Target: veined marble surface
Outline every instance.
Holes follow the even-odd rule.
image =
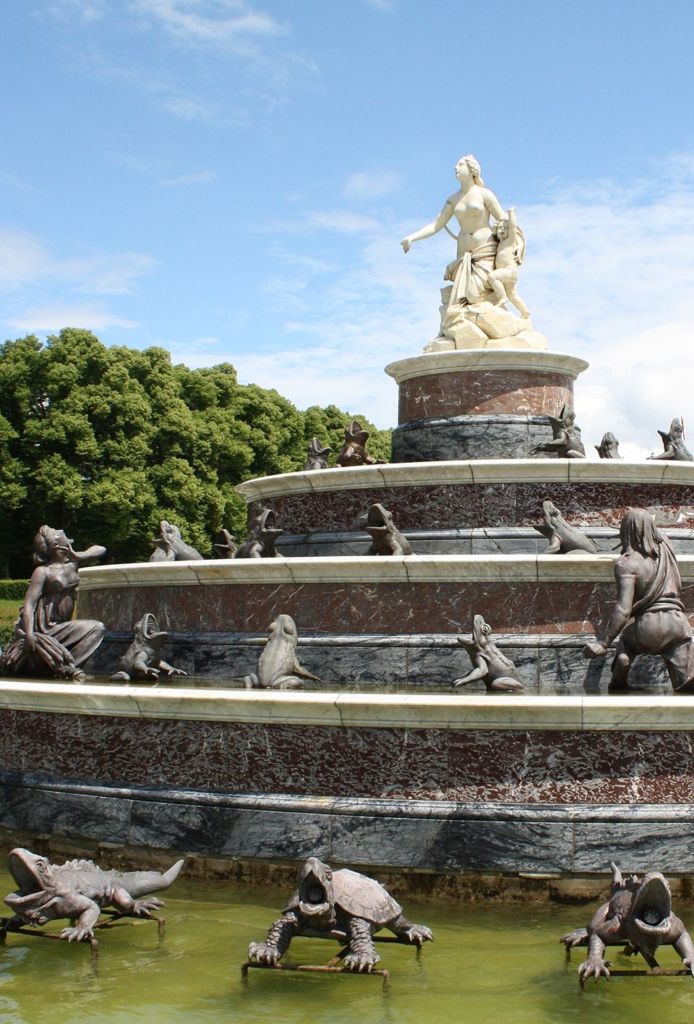
[[[392,362],[385,367],[385,372],[396,380],[398,384],[410,378],[449,372],[459,372],[469,370],[496,372],[507,370],[531,370],[535,372],[561,372],[574,379],[590,365],[585,360],[572,356],[543,350],[501,349],[481,348],[427,353]]]
[[[461,731],[479,730],[566,731],[694,731],[694,696],[627,696],[619,698],[594,696],[519,696],[439,695],[282,691],[253,691],[164,686],[78,684],[49,681],[21,681],[0,679],[0,710],[25,711],[94,716],[317,726],[353,728],[438,728]]]
[[[248,503],[291,494],[416,486],[511,483],[586,483],[694,486],[694,463],[661,461],[628,462],[621,460],[524,459],[480,459],[464,461],[460,460],[398,463],[286,473],[249,480],[237,485],[236,489]]]

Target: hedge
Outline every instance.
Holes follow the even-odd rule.
[[[5,580],[0,580],[0,600],[17,600],[21,602],[25,595],[28,584],[28,580],[13,580],[7,579]]]

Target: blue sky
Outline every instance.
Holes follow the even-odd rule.
[[[592,364],[577,384],[578,420],[590,445],[612,428],[629,455],[658,449],[657,433],[678,413],[694,423],[694,118],[693,73],[694,3],[633,0],[473,3],[455,0],[8,0],[0,14],[3,150],[0,172],[0,335],[47,334],[65,326],[89,326],[106,344],[162,345],[190,366],[232,361],[243,379],[276,388],[301,406],[332,402],[365,412],[383,427],[396,423],[396,387],[382,372],[386,362],[418,353],[437,331],[438,289],[454,243],[446,236],[420,243],[405,257],[398,240],[433,217],[454,187],[453,164],[462,153],[473,152],[503,206],[515,205],[529,245],[519,287],[552,349],[582,356]]]

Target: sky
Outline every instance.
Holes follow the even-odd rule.
[[[638,458],[662,448],[658,435],[677,414],[694,423],[694,4],[689,0],[500,0],[493,4],[456,0],[6,0],[0,11],[0,59],[3,153],[0,163],[0,340],[35,333],[42,339],[66,326],[90,328],[108,345],[163,346],[189,367],[233,362],[241,380],[276,389],[300,406],[336,404],[387,427],[397,423],[397,387],[382,369],[388,362],[418,354],[437,333],[440,279],[455,245],[444,233],[403,252],[398,241],[434,217],[457,186],[452,169],[461,153],[476,154],[486,182],[505,208],[514,205],[528,244],[518,287],[552,350],[582,357],[591,365],[576,383],[576,416],[589,452],[607,429],[618,435],[624,456]]]

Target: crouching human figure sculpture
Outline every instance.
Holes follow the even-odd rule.
[[[596,641],[585,646],[583,652],[588,659],[605,656],[611,642],[619,636],[609,692],[627,691],[627,678],[634,656],[641,654],[658,654],[664,659],[674,691],[681,693],[694,693],[694,649],[690,627],[680,595],[681,580],[674,553],[666,537],[659,532],[651,516],[644,509],[630,509],[624,516],[620,525],[621,555],[614,568],[617,587],[617,602],[607,624]]]
[[[630,954],[640,953],[651,968],[659,967],[654,955],[660,945],[672,945],[681,957],[685,965],[694,976],[694,944],[682,921],[672,911],[671,893],[668,882],[660,872],[652,872],[640,877],[634,875],[624,876],[616,865],[612,863],[612,891],[610,899],[597,910],[587,928],[578,928],[560,938],[568,951],[578,946],[588,946],[588,958],[579,966],[578,973],[581,986],[589,978],[610,977],[609,967],[604,958],[605,948],[610,945],[625,945],[624,952]]]
[[[298,887],[281,917],[276,920],[269,930],[265,942],[249,944],[249,959],[275,966],[288,948],[293,937],[302,935],[331,937],[348,942],[349,952],[341,962],[349,971],[370,973],[380,960],[372,939],[373,934],[385,926],[403,943],[420,946],[426,941],[433,941],[433,934],[428,927],[412,923],[402,914],[402,909],[379,882],[349,869],[334,870],[313,856],[305,862],[299,872]]]
[[[81,680],[85,677],[81,667],[98,648],[103,638],[105,627],[99,620],[72,619],[79,582],[78,567],[101,557],[107,549],[96,544],[83,551],[76,551],[66,533],[43,524],[34,538],[34,561],[37,567],[32,574],[15,629],[15,640],[9,644],[0,660],[0,670],[17,675]]]

